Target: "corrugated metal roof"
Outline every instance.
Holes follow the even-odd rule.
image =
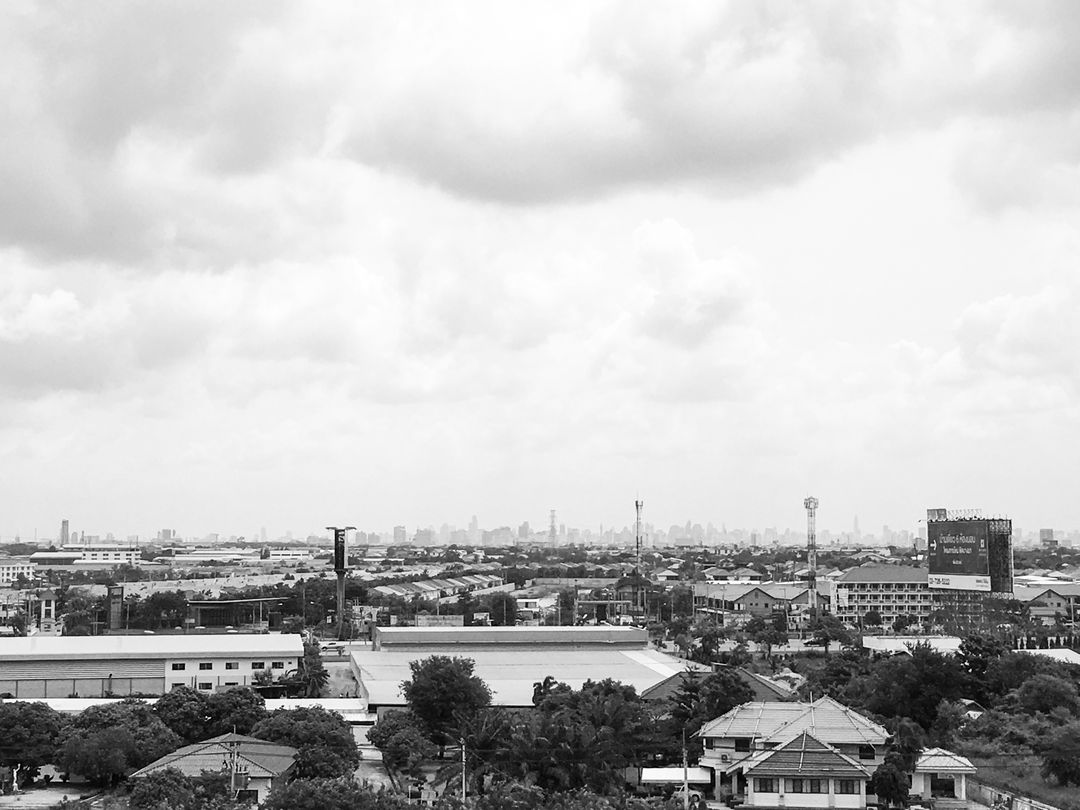
[[[225,769],[234,747],[239,765],[246,766],[249,775],[253,777],[275,777],[284,773],[294,764],[297,754],[297,749],[237,734],[227,734],[184,747],[159,759],[134,773],[131,778],[138,778],[168,767],[176,768],[188,776],[199,776],[204,770],[217,772]]]
[[[866,565],[850,569],[836,580],[840,583],[927,583],[928,571],[924,568],[917,568],[909,566],[881,564]]]
[[[614,647],[589,647],[578,649],[562,646],[548,647],[530,647],[456,649],[445,654],[473,659],[475,673],[492,689],[494,705],[518,707],[531,706],[534,685],[549,675],[575,689],[580,688],[586,680],[600,681],[608,677],[635,687],[639,693],[683,670],[685,662],[652,649],[627,650]],[[401,683],[411,677],[410,662],[428,657],[432,650],[390,650],[356,650],[352,655],[354,671],[358,671],[362,689],[370,706],[397,706],[405,703],[400,690]]]
[[[924,749],[919,755],[916,762],[915,771],[919,772],[956,773],[964,773],[973,774],[977,772],[977,768],[966,758],[941,748]]]
[[[739,738],[769,738],[784,724],[807,709],[807,703],[751,702],[736,707],[720,717],[705,724],[697,734],[702,737]]]
[[[850,743],[882,745],[890,735],[884,728],[860,714],[829,697],[824,697],[812,703],[757,702],[745,704],[706,724],[697,734],[702,737],[723,738],[754,738],[762,740],[788,739],[804,732],[811,733],[821,741],[829,744]]]
[[[776,749],[760,752],[742,763],[744,773],[748,776],[826,777],[840,778],[845,777],[867,779],[870,775],[868,770],[855,761],[808,733],[804,732]]]
[[[0,662],[24,660],[62,660],[122,658],[149,659],[205,657],[258,656],[299,657],[304,654],[301,636],[293,634],[238,634],[229,634],[64,636],[36,636],[6,639],[0,646]]]

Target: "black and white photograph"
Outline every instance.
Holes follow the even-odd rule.
[[[7,0],[0,4],[0,808],[88,810],[1080,810],[1080,4],[1066,0],[586,0],[562,3],[503,0]]]

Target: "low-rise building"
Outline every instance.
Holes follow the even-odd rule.
[[[34,574],[34,566],[28,557],[20,557],[0,556],[0,586],[9,587],[20,577],[30,580]]]
[[[744,763],[743,771],[746,781],[745,808],[769,808],[782,807],[797,810],[813,808],[848,808],[859,810],[867,806],[866,787],[872,773],[865,765],[816,738],[807,731],[775,748],[758,752]]]
[[[226,772],[239,799],[264,803],[273,788],[286,783],[295,771],[298,753],[297,749],[247,736],[230,733],[181,748],[157,760],[132,774],[129,779],[136,781],[167,768],[174,768],[190,778],[199,778],[206,772]]]
[[[920,621],[928,620],[933,612],[941,606],[943,599],[941,592],[931,590],[928,585],[928,571],[924,568],[888,564],[882,565],[866,565],[850,569],[836,580],[836,597],[833,613],[842,621],[857,624],[869,611],[875,611],[881,616],[883,625],[888,626],[900,617],[914,616]]]
[[[866,807],[865,779],[883,762],[889,734],[885,728],[829,697],[824,697],[810,703],[792,702],[750,702],[737,707],[704,725],[697,735],[704,741],[700,766],[714,769],[716,795],[740,795],[749,802],[753,793],[758,795],[755,806],[819,806],[776,802],[783,784],[755,786],[751,779],[834,779],[855,780],[858,793],[850,793],[851,785],[817,785],[824,797],[858,796],[861,803],[843,806]],[[811,769],[804,774],[789,770],[773,773],[777,766],[789,767],[786,759],[777,760],[772,766],[763,767],[768,758],[763,755],[787,746],[804,735],[806,739],[789,749],[788,753],[815,752],[840,770],[828,777]],[[867,774],[861,777],[850,767],[852,762]],[[789,793],[809,792],[793,785]],[[755,774],[749,772],[761,767]]]
[[[258,674],[268,671],[277,678],[296,668],[304,653],[301,637],[293,634],[147,635],[67,636],[39,636],[6,639],[0,647],[0,693],[19,698],[43,698],[160,695],[182,684],[204,692],[251,684]]]

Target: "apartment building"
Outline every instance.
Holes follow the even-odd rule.
[[[888,625],[901,617],[914,616],[921,621],[928,618],[943,602],[941,591],[931,590],[928,585],[927,569],[900,565],[874,564],[851,569],[838,578],[836,584],[836,595],[833,612],[840,620],[854,624],[869,611],[874,610],[881,615],[883,624]]]

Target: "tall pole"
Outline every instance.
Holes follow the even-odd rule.
[[[466,758],[465,741],[462,736],[459,740],[461,752],[461,768],[462,772],[461,779],[461,795],[463,802],[466,798]]]
[[[325,528],[334,533],[334,568],[337,579],[337,637],[339,641],[344,640],[345,632],[345,575],[347,571],[347,560],[346,533],[350,530],[356,530],[354,526],[339,527],[329,526]]]
[[[683,806],[684,810],[689,810],[689,793],[688,770],[688,755],[686,745],[686,735],[685,728],[682,729],[682,754],[683,776]]]
[[[816,539],[816,511],[820,501],[811,495],[804,500],[804,506],[807,511],[808,531],[807,559],[808,569],[808,605],[812,617],[817,615],[818,605],[816,583],[816,564],[817,560]]]
[[[644,595],[641,585],[641,579],[644,575],[641,573],[642,527],[642,517],[643,501],[639,500],[635,500],[635,510],[636,514],[635,527],[635,572],[636,576],[635,585],[635,592],[638,598],[635,601],[634,610],[643,610],[642,604]]]

